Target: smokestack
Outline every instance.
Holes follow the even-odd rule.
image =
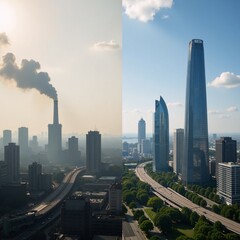
[[[53,120],[53,124],[59,124],[58,115],[58,100],[54,100],[54,113]]]

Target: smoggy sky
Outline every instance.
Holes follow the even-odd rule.
[[[99,130],[102,134],[121,135],[121,106],[122,102],[121,75],[122,28],[121,24],[122,18],[122,8],[120,0],[72,0],[71,2],[62,0],[44,0],[40,1],[16,0],[0,0],[0,90],[1,114],[0,130],[9,129],[16,131],[18,127],[25,126],[29,128],[30,135],[42,132],[47,132],[47,124],[52,123],[53,109],[53,103],[50,97],[56,98],[56,91],[59,102],[59,119],[65,133],[85,133],[90,130]]]
[[[136,133],[138,120],[142,117],[146,120],[147,133],[151,133],[153,124],[152,118],[154,109],[155,99],[159,99],[161,94],[168,106],[170,133],[177,128],[184,128],[185,101],[188,52],[188,45],[191,39],[198,38],[204,41],[206,79],[207,86],[208,120],[209,133],[240,133],[240,16],[239,12],[240,6],[240,1],[208,0],[195,1],[191,0],[158,0],[154,1],[144,0],[133,1],[129,0],[123,0],[123,133]]]

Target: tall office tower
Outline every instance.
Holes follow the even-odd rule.
[[[39,149],[38,141],[37,136],[33,136],[32,138],[33,139],[29,141],[29,146],[34,153],[37,153]]]
[[[57,162],[61,160],[62,144],[62,126],[63,125],[59,124],[58,111],[58,101],[56,100],[54,100],[53,119],[53,124],[49,124],[48,127],[48,158],[50,161]]]
[[[28,155],[28,128],[24,127],[20,127],[18,130],[18,144],[20,148],[20,156],[24,156]]]
[[[72,137],[68,139],[68,154],[69,162],[78,164],[79,166],[80,162],[80,151],[78,149],[78,138],[77,138],[74,136],[72,136]]]
[[[222,137],[218,140],[216,140],[216,177],[218,177],[218,165],[219,163],[230,162],[236,162],[237,160],[237,142],[230,137]]]
[[[173,152],[173,168],[175,173],[180,174],[182,173],[183,154],[184,152],[184,129],[176,129],[174,132]]]
[[[142,139],[141,148],[142,152],[140,153],[145,154],[150,154],[151,152],[151,145],[150,140],[146,139],[144,139],[143,141]]]
[[[229,163],[219,163],[218,170],[217,188],[217,192],[218,192],[220,198],[224,200],[224,202],[228,203],[229,204],[236,204],[234,203],[240,204],[240,164],[238,164],[231,162],[227,162]]]
[[[205,77],[204,55],[203,40],[193,39],[189,44],[188,68],[187,75],[187,79],[185,111],[184,148],[184,159],[182,167],[182,180],[185,185],[190,184],[199,184],[203,185],[209,181],[208,156],[208,134],[207,111],[206,86]]]
[[[86,169],[88,173],[91,173],[96,174],[100,172],[101,166],[101,136],[98,131],[89,131],[87,135],[86,136]]]
[[[19,150],[19,146],[14,143],[9,143],[8,145],[4,147],[4,158],[7,165],[7,178],[9,183],[19,183],[20,181],[20,163]]]
[[[167,171],[168,167],[169,155],[169,120],[167,107],[165,102],[163,98],[161,97],[160,96],[160,101],[156,100],[155,103],[154,124],[154,132],[153,139],[154,143],[153,160],[153,171],[156,172],[163,171]]]
[[[138,123],[138,150],[140,154],[142,151],[142,140],[146,139],[146,125],[145,120],[144,120],[141,118]]]
[[[31,191],[35,191],[39,190],[39,186],[40,176],[42,173],[42,165],[36,162],[33,162],[32,164],[28,166],[28,170],[29,186],[29,190]]]
[[[5,146],[12,142],[12,134],[11,130],[3,130],[3,146]]]

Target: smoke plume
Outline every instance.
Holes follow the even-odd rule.
[[[0,33],[0,47],[4,45],[8,45],[9,44],[9,40],[6,34],[7,33],[1,32]]]
[[[3,61],[3,63],[0,67],[0,77],[5,80],[14,81],[16,82],[17,87],[24,89],[31,89],[33,88],[37,90],[42,94],[44,94],[53,99],[57,99],[57,94],[56,90],[50,83],[50,78],[47,72],[37,72],[40,68],[40,63],[33,60],[29,60],[23,59],[21,63],[21,66],[17,66],[16,59],[13,53],[7,53],[6,55],[2,57]]]

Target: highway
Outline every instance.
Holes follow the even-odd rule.
[[[28,239],[35,233],[42,229],[51,222],[54,217],[55,220],[56,216],[52,217],[51,219],[44,216],[45,214],[51,210],[55,211],[51,213],[55,216],[57,211],[59,216],[60,212],[56,207],[65,199],[72,189],[73,186],[77,176],[83,169],[77,168],[79,169],[75,169],[67,174],[64,179],[62,183],[59,185],[57,189],[44,199],[41,203],[29,210],[30,211],[36,211],[36,216],[43,217],[41,221],[43,222],[41,224],[37,223],[30,226],[20,233],[15,237],[11,239],[16,240],[23,240]]]
[[[136,174],[140,179],[142,181],[147,183],[151,186],[154,191],[152,192],[156,192],[166,199],[170,202],[180,207],[186,207],[196,212],[200,215],[203,215],[212,222],[220,221],[226,228],[235,233],[240,234],[240,224],[236,222],[219,215],[211,211],[197,205],[193,203],[189,200],[181,195],[172,190],[166,188],[161,185],[154,180],[145,172],[144,167],[147,163],[143,163],[139,165],[138,165],[136,169]]]

